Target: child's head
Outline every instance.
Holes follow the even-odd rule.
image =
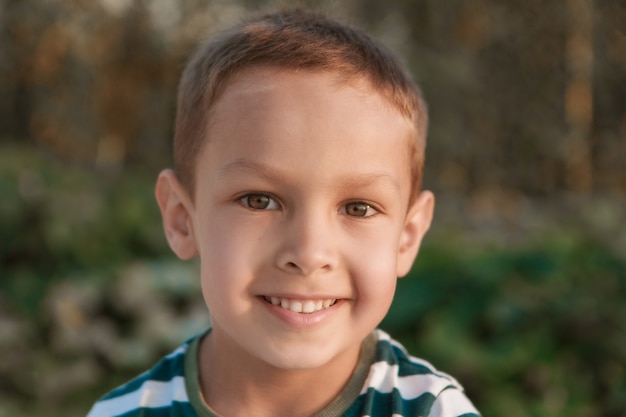
[[[428,191],[418,192],[427,116],[417,89],[394,57],[363,34],[312,14],[274,14],[245,24],[203,47],[183,74],[176,134],[176,161],[178,173],[163,171],[157,183],[156,191],[169,244],[182,260],[199,256],[202,291],[212,317],[211,348],[216,355],[233,361],[254,360],[282,369],[353,370],[361,341],[379,324],[391,304],[397,277],[408,273],[431,221],[434,199]]]
[[[176,173],[193,198],[195,183],[194,171],[197,157],[205,142],[212,139],[207,133],[213,106],[233,76],[249,68],[267,66],[295,70],[321,70],[335,73],[340,81],[349,82],[361,78],[367,80],[374,89],[387,99],[392,106],[411,122],[414,127],[414,133],[408,144],[411,157],[412,197],[420,190],[428,116],[426,106],[417,87],[406,69],[390,51],[363,32],[310,12],[294,11],[267,15],[247,21],[219,35],[199,48],[185,69],[180,83],[174,147]]]

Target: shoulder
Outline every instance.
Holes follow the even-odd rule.
[[[370,373],[361,393],[362,397],[367,397],[373,408],[370,415],[429,416],[445,417],[452,416],[475,416],[479,414],[470,401],[465,395],[462,386],[451,376],[438,370],[425,360],[409,355],[402,345],[390,338],[388,334],[380,330],[376,330],[377,340],[375,359],[370,368]],[[381,408],[380,412],[376,412],[376,407]]]
[[[87,417],[140,416],[148,416],[152,415],[150,410],[159,410],[157,415],[171,415],[162,411],[172,407],[181,409],[180,416],[195,416],[189,402],[185,384],[184,372],[185,354],[189,346],[195,339],[195,336],[163,358],[152,368],[121,386],[118,387],[104,396],[94,404]],[[184,411],[188,407],[190,412]]]

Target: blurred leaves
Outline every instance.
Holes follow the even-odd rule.
[[[394,305],[383,325],[404,341],[417,354],[430,359],[462,380],[485,415],[507,415],[513,404],[523,405],[523,415],[551,416],[584,415],[623,416],[626,409],[626,309],[626,259],[608,250],[599,242],[581,240],[572,245],[563,245],[556,241],[546,239],[524,247],[456,252],[443,241],[424,247],[412,276],[400,281]],[[503,393],[506,399],[496,398]]]

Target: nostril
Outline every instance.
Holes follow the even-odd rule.
[[[287,266],[292,269],[296,269],[299,267],[293,262],[289,262],[288,261]]]

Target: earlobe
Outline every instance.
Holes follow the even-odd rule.
[[[435,199],[431,191],[422,191],[415,200],[408,212],[399,243],[397,265],[397,273],[398,277],[403,277],[409,272],[417,255],[423,238],[430,226],[433,216]]]
[[[196,255],[197,251],[191,216],[192,205],[187,193],[172,170],[164,170],[159,175],[155,189],[155,195],[161,212],[164,231],[169,244],[178,257],[184,260],[190,259]]]

